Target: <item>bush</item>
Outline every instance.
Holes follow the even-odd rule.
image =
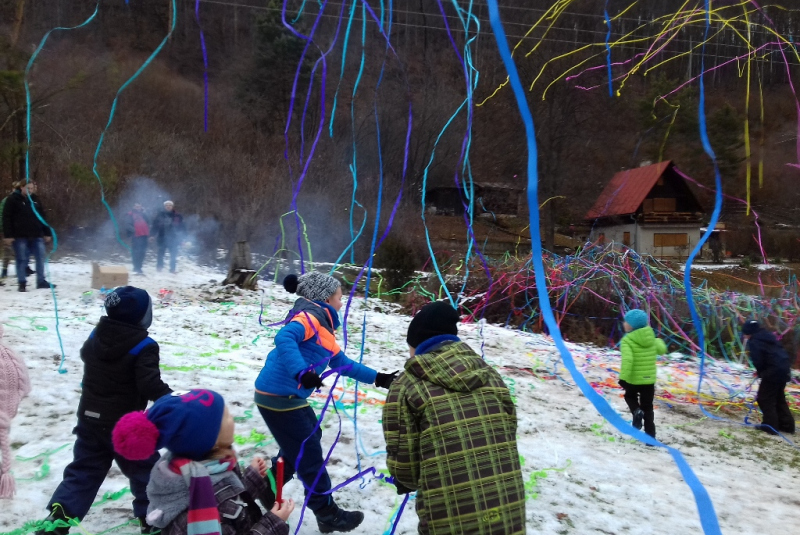
[[[388,237],[378,250],[375,259],[375,267],[383,269],[383,274],[384,286],[381,291],[386,292],[402,288],[413,276],[417,267],[416,255],[411,247],[404,241],[400,239],[392,237]]]

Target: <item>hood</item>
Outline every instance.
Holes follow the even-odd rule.
[[[464,342],[445,343],[433,350],[413,357],[406,362],[405,370],[409,373],[420,379],[436,384],[453,391],[462,392],[470,392],[482,387],[491,381],[493,370]]]
[[[644,348],[653,346],[656,338],[654,330],[651,327],[647,326],[632,331],[624,336],[634,345]]]
[[[301,297],[296,300],[292,309],[287,316],[287,322],[297,315],[302,313],[306,313],[316,318],[322,327],[332,333],[339,328],[340,324],[338,313],[332,306],[325,302],[313,301]]]
[[[765,345],[773,345],[782,347],[775,336],[770,332],[762,328],[752,335],[751,334],[751,339],[757,340]]]
[[[148,333],[143,327],[117,321],[103,315],[87,343],[91,348],[92,353],[98,360],[117,359],[127,353],[147,337]]]

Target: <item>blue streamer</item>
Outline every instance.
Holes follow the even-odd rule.
[[[537,149],[533,119],[527,101],[525,91],[522,85],[510,51],[500,16],[497,0],[487,0],[491,24],[501,57],[505,65],[520,113],[524,123],[528,147],[528,197],[532,251],[538,297],[542,316],[559,351],[565,366],[569,371],[577,386],[603,417],[607,419],[617,430],[647,444],[665,448],[672,456],[684,479],[692,491],[697,505],[702,527],[706,534],[721,535],[718,520],[711,500],[706,490],[679,451],[663,444],[640,430],[635,429],[618,414],[614,410],[603,397],[598,394],[578,371],[571,355],[564,342],[550,305],[542,257],[542,250],[539,238],[538,192]]]
[[[29,75],[36,58],[43,48],[51,33],[57,30],[71,30],[80,28],[90,23],[97,15],[100,6],[98,1],[92,14],[81,24],[71,27],[56,27],[47,32],[30,58],[25,69],[23,82],[26,95],[26,137],[25,172],[26,184],[30,182],[30,169],[31,125],[31,94],[29,84]],[[64,367],[65,355],[62,338],[60,332],[60,320],[58,312],[58,304],[55,290],[51,285],[50,289],[54,304],[56,333],[61,353],[61,358],[58,369],[59,374],[68,372]],[[56,251],[58,247],[58,240],[56,231],[42,216],[36,208],[35,204],[31,202],[34,213],[39,221],[50,230],[53,241],[53,248],[46,257],[44,262],[46,278],[50,278],[49,266],[51,257]]]
[[[607,54],[608,88],[610,97],[613,97],[613,81],[610,43],[612,28],[611,21],[608,12],[608,0],[606,0],[604,11],[605,22],[607,26],[608,30],[605,41],[605,45]]]
[[[117,222],[111,207],[106,200],[105,193],[101,177],[97,168],[99,154],[102,147],[105,136],[113,121],[119,98],[122,93],[152,62],[158,55],[165,45],[175,29],[177,16],[176,0],[171,0],[172,21],[168,33],[157,47],[139,68],[118,90],[114,98],[107,123],[102,132],[94,154],[92,170],[100,186],[101,200],[108,212],[114,228],[116,239],[126,250],[130,251],[130,247],[122,240]]]

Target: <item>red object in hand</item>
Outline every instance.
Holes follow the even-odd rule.
[[[284,461],[282,457],[277,458],[277,467],[276,490],[276,500],[279,505],[283,501],[282,497],[282,493],[284,480]]]

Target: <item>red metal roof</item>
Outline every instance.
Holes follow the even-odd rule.
[[[634,169],[627,170],[616,173],[602,192],[592,208],[587,213],[584,219],[591,220],[598,218],[634,214],[658,180],[671,165],[671,160],[654,164]]]

